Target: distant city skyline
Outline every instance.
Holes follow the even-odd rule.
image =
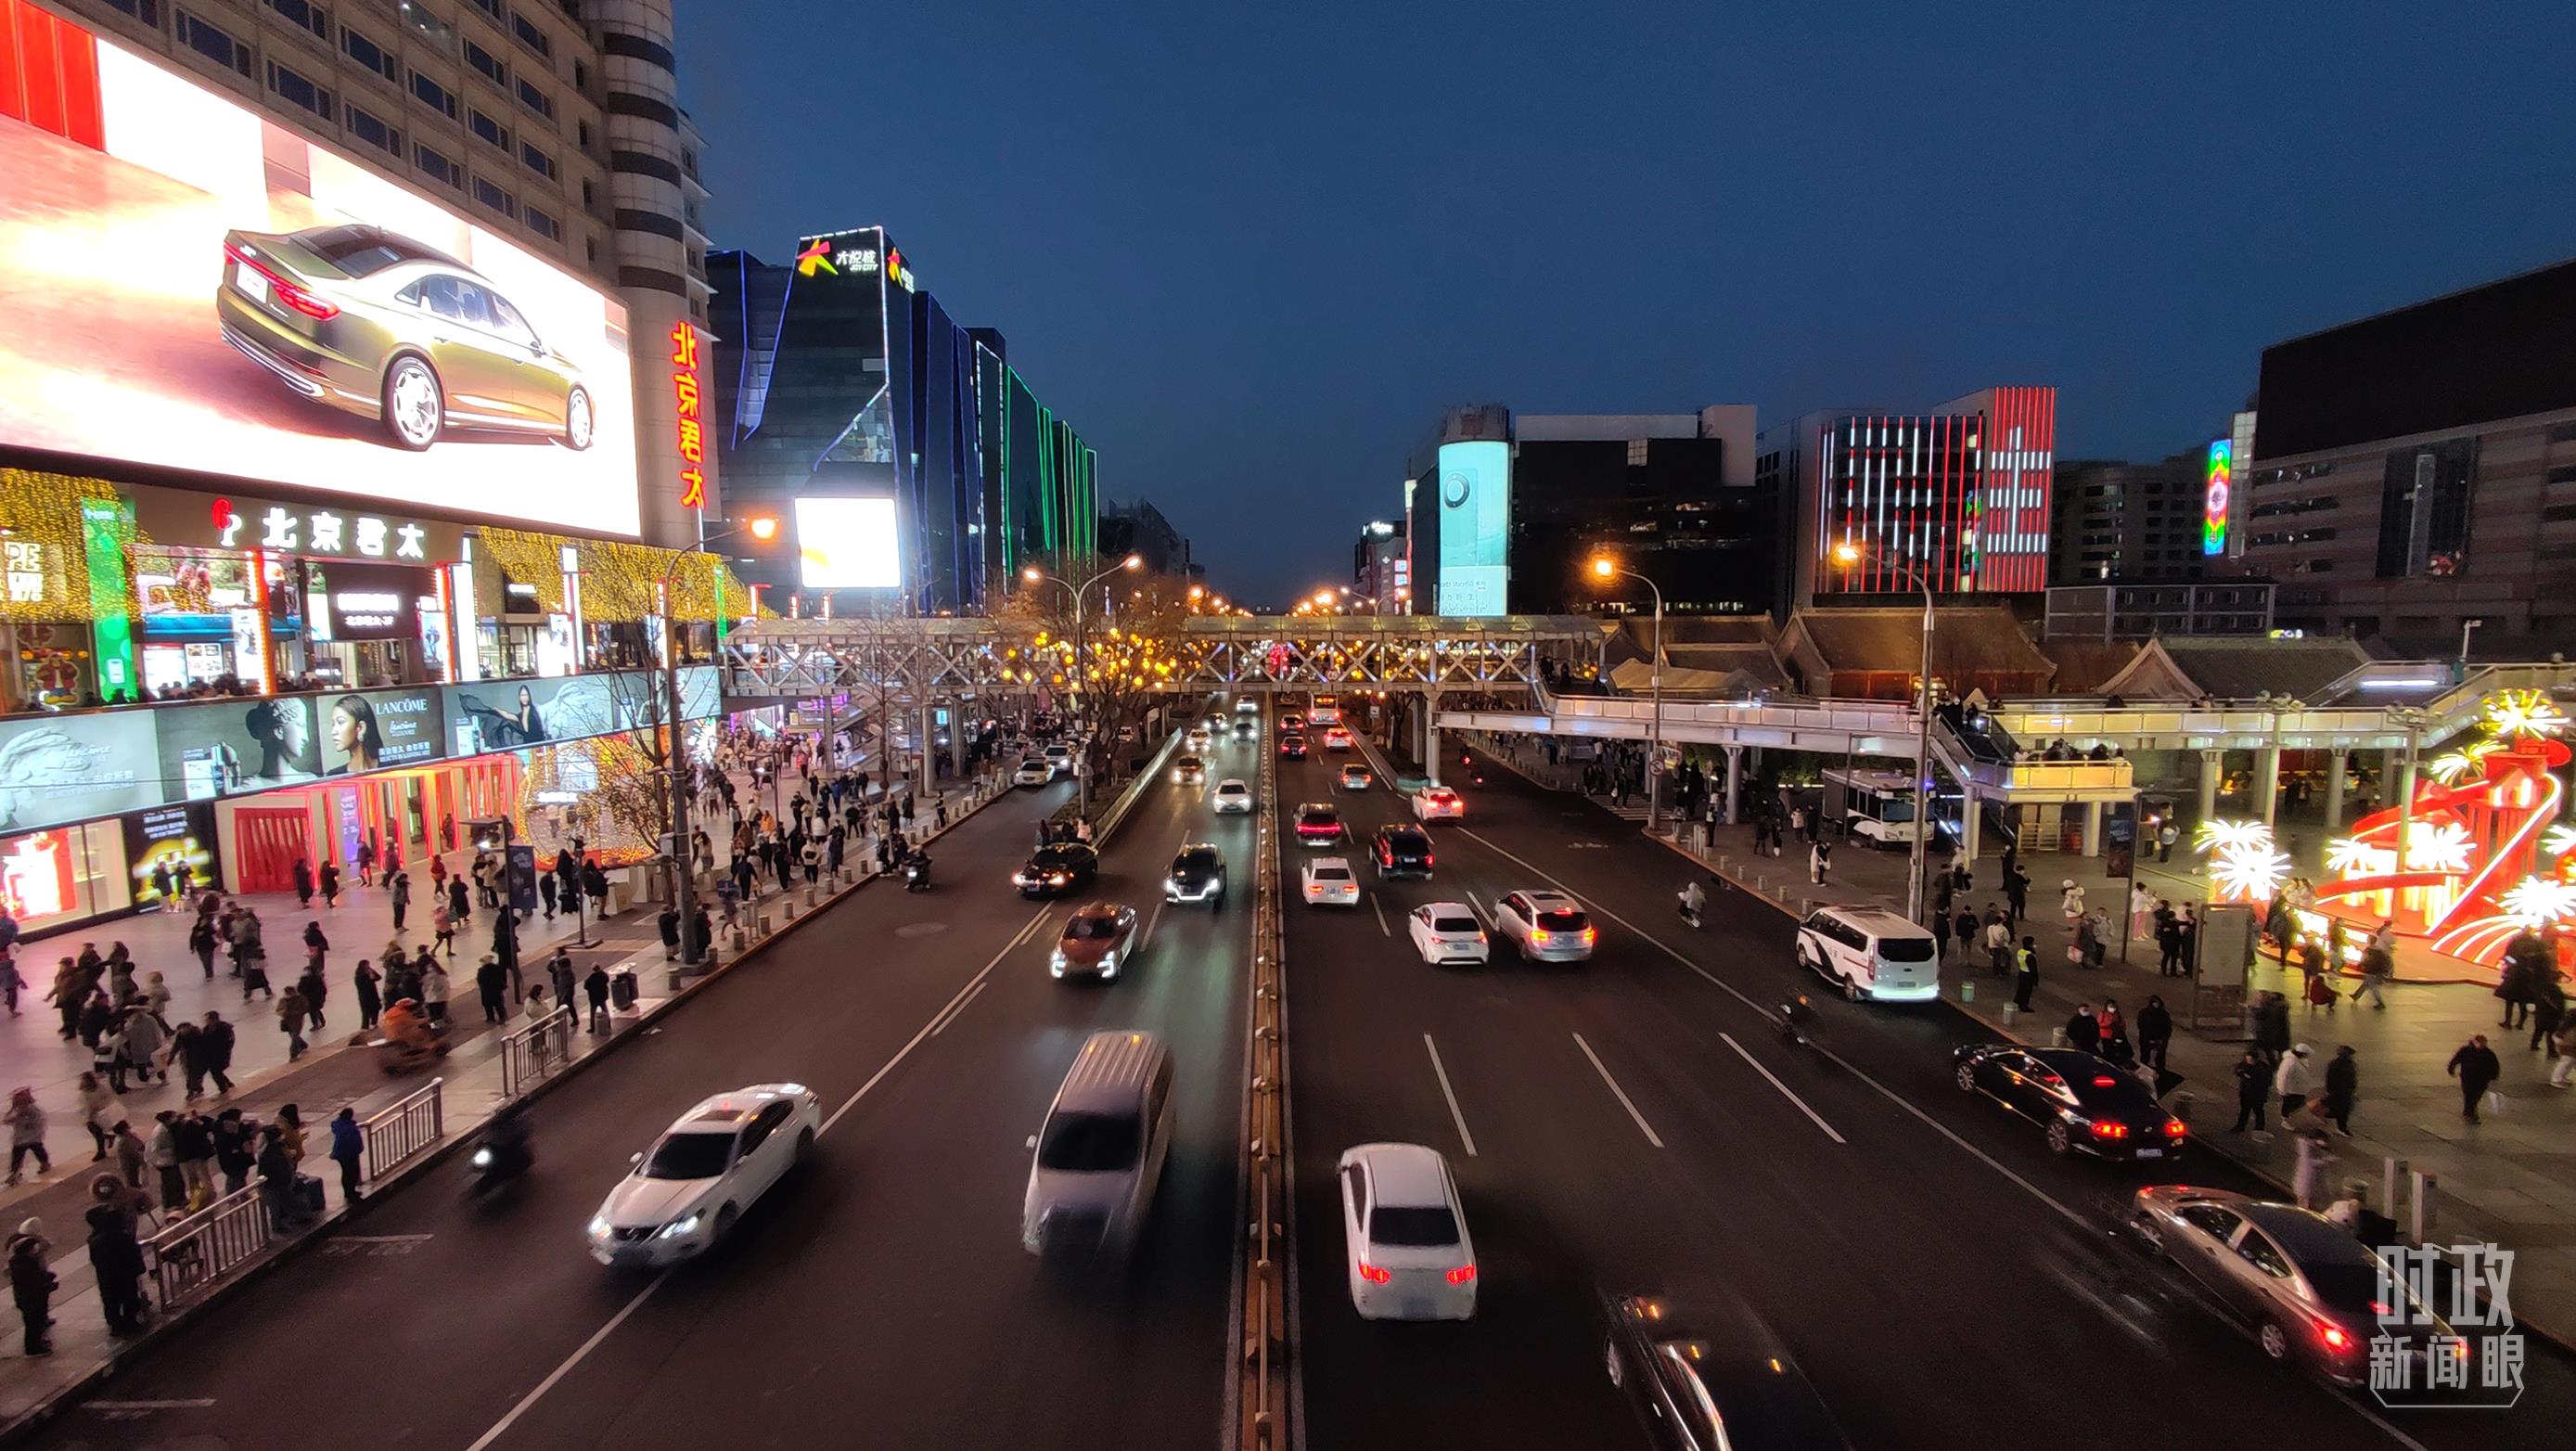
[[[2189,7],[2142,26],[2117,13],[2049,10],[1977,23],[1881,3],[1770,17],[1658,2],[1603,10],[1568,28],[1547,7],[1417,4],[1359,13],[1272,11],[1211,25],[1203,9],[1146,3],[1118,24],[1019,0],[915,14],[891,35],[861,13],[743,0],[682,6],[683,97],[709,136],[714,238],[782,263],[813,230],[882,222],[959,321],[1004,326],[1017,364],[1099,449],[1102,494],[1153,500],[1229,594],[1279,600],[1346,576],[1358,526],[1396,512],[1404,459],[1452,405],[1490,400],[1537,412],[1668,412],[1750,401],[1766,424],[1817,407],[1894,405],[2006,381],[2058,388],[2060,457],[2159,459],[2224,433],[2266,344],[2576,253],[2576,162],[2540,140],[2576,130],[2576,107],[2555,71],[2564,13],[2528,4],[2480,25],[2430,28],[2407,6],[2346,6],[2326,28],[2285,10]],[[2478,76],[2473,105],[2424,77]]]

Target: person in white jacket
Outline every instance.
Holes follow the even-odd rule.
[[[2299,1043],[2283,1056],[2275,1069],[2273,1087],[2279,1102],[2282,1122],[2286,1124],[2317,1087],[2317,1076],[2310,1062],[2312,1051],[2308,1043]]]
[[[2085,890],[2071,878],[2062,879],[2061,912],[2068,928],[2071,932],[2085,914]]]

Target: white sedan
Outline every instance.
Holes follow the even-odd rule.
[[[1419,821],[1456,820],[1463,818],[1464,812],[1463,799],[1450,787],[1434,785],[1413,793],[1411,800],[1414,813]]]
[[[1193,727],[1187,733],[1185,740],[1186,749],[1192,752],[1204,752],[1210,747],[1211,735],[1206,727]]]
[[[1477,1296],[1477,1266],[1455,1183],[1444,1157],[1428,1147],[1400,1142],[1357,1145],[1340,1156],[1338,1172],[1345,1230],[1348,1284],[1356,1312],[1364,1319],[1463,1320],[1473,1317]]]
[[[1226,778],[1218,783],[1211,794],[1214,811],[1219,814],[1250,813],[1254,808],[1254,797],[1248,784],[1240,778]]]
[[[590,1254],[602,1264],[620,1267],[660,1267],[711,1249],[758,1198],[810,1154],[823,1121],[815,1095],[800,1083],[757,1084],[704,1099],[676,1120],[613,1189],[587,1226]]]
[[[1021,787],[1043,787],[1055,780],[1056,768],[1043,757],[1029,757],[1022,761],[1013,776],[1014,784]]]
[[[1359,886],[1346,858],[1331,856],[1311,859],[1304,864],[1302,874],[1303,896],[1307,905],[1335,904],[1355,907],[1360,901]]]
[[[1435,966],[1453,963],[1486,964],[1489,960],[1489,939],[1468,904],[1457,902],[1434,902],[1415,909],[1408,917],[1410,938],[1426,963]]]

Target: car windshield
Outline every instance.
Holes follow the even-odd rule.
[[[1432,926],[1438,931],[1445,933],[1473,933],[1479,931],[1479,925],[1472,917],[1454,916],[1434,918]]]
[[[1215,871],[1221,863],[1214,851],[1193,851],[1182,854],[1175,859],[1173,870],[1176,875],[1201,875]]]
[[[1381,1245],[1409,1247],[1433,1247],[1454,1245],[1459,1242],[1458,1224],[1452,1211],[1445,1206],[1405,1206],[1379,1205],[1371,1216],[1369,1235],[1372,1242]]]
[[[1039,1165],[1045,1169],[1069,1172],[1099,1172],[1123,1170],[1136,1164],[1141,1144],[1141,1127],[1137,1118],[1128,1114],[1058,1113],[1049,1119],[1038,1152]]]
[[[642,1167],[643,1177],[662,1180],[697,1180],[715,1178],[722,1173],[728,1161],[734,1136],[730,1131],[672,1133],[660,1140]]]
[[[1057,847],[1040,851],[1031,858],[1031,866],[1041,870],[1060,870],[1069,868],[1079,860],[1074,849]]]
[[[1248,794],[1248,788],[1238,782],[1228,782],[1220,785],[1217,789],[1217,794],[1221,796],[1237,796]]]
[[[1582,911],[1570,909],[1541,910],[1536,917],[1536,922],[1539,927],[1552,931],[1578,931],[1588,926],[1588,919]]]
[[[1928,937],[1893,937],[1881,939],[1878,945],[1879,957],[1891,962],[1915,963],[1932,961],[1935,955],[1935,943]]]
[[[1113,916],[1076,916],[1069,922],[1065,934],[1066,940],[1093,941],[1103,941],[1113,939],[1117,932],[1117,922]]]
[[[1196,770],[1201,768],[1203,764],[1197,757],[1185,756],[1178,761],[1179,768],[1186,770]]]

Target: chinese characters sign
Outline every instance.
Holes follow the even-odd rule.
[[[154,544],[239,551],[266,550],[276,555],[425,564],[450,563],[463,557],[460,526],[345,507],[134,486],[126,491],[134,498],[137,526]]]
[[[703,510],[705,506],[703,465],[704,439],[700,368],[701,334],[689,321],[681,320],[670,329],[672,382],[675,398],[675,449],[683,465],[678,476],[683,488],[681,503],[684,508]]]
[[[2378,1249],[2378,1271],[2372,1306],[2376,1320],[2367,1349],[2368,1386],[2378,1401],[2389,1407],[2457,1406],[2511,1407],[2523,1389],[2526,1347],[2510,1305],[2513,1252],[2491,1244],[2472,1243],[2449,1246],[2394,1246]]]

